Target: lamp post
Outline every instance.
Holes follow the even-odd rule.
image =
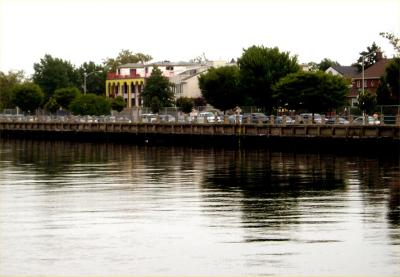
[[[375,54],[375,52],[371,52],[373,53],[370,53],[366,55],[362,55],[362,92],[364,95],[364,85],[365,87],[364,82],[365,82],[364,79],[364,62],[365,58],[373,54]]]
[[[364,71],[364,62],[365,58],[373,54],[375,54],[375,52],[370,53],[365,55],[362,55],[362,94],[364,97],[364,89],[365,85],[364,82],[365,84]],[[366,125],[367,120],[364,109],[363,111],[363,125]]]
[[[84,93],[86,96],[87,88],[87,82],[86,84],[87,77],[95,73],[99,73],[102,71],[92,71],[94,72],[86,73],[85,71],[84,76],[84,83],[83,85]]]

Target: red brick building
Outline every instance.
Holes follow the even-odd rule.
[[[377,62],[371,66],[364,70],[364,90],[368,90],[373,93],[376,93],[378,87],[380,83],[380,79],[385,73],[385,69],[387,65],[392,59],[387,59],[382,57],[382,53],[377,53]],[[349,97],[352,105],[357,102],[358,93],[362,91],[362,72],[352,78],[352,88],[350,92]]]

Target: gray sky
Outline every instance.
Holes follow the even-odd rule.
[[[394,50],[387,40],[379,36],[379,32],[393,32],[399,36],[400,30],[400,0],[322,0],[318,1],[288,0],[205,0],[201,1],[187,0],[170,1],[138,0],[0,0],[0,71],[23,70],[29,74],[33,73],[33,63],[38,62],[47,53],[53,56],[67,60],[77,66],[86,61],[100,63],[108,57],[116,57],[122,48],[151,55],[155,60],[187,61],[204,53],[209,60],[228,60],[242,56],[243,49],[253,45],[276,46],[282,51],[288,51],[293,55],[298,55],[299,62],[319,61],[326,57],[337,61],[343,65],[349,65],[358,58],[358,53],[375,42],[380,46],[387,56],[393,56]]]

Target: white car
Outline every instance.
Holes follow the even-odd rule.
[[[367,123],[365,124],[364,123],[365,120],[363,116],[355,118],[352,122],[352,124],[357,125],[376,125],[380,125],[380,121],[372,116],[368,116],[367,119]]]
[[[211,112],[201,112],[200,114],[199,112],[198,118],[201,122],[201,118],[203,118],[205,124],[206,123],[213,123],[217,120],[215,120],[215,115]]]

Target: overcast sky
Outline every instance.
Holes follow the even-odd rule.
[[[187,61],[204,53],[209,60],[228,60],[242,56],[243,49],[253,45],[276,46],[282,51],[288,51],[293,55],[297,55],[300,63],[313,61],[317,62],[326,57],[337,61],[343,65],[351,65],[358,57],[358,53],[375,42],[380,46],[387,56],[393,56],[393,49],[386,39],[379,36],[379,32],[386,31],[400,35],[400,0],[323,0],[317,1],[289,0],[204,0],[200,1],[188,0],[171,1],[139,0],[0,0],[0,70],[4,72],[11,70],[23,70],[28,74],[33,74],[33,64],[38,61],[47,53],[53,56],[67,60],[77,66],[86,61],[100,63],[108,57],[116,57],[122,48],[151,55],[155,60]]]

